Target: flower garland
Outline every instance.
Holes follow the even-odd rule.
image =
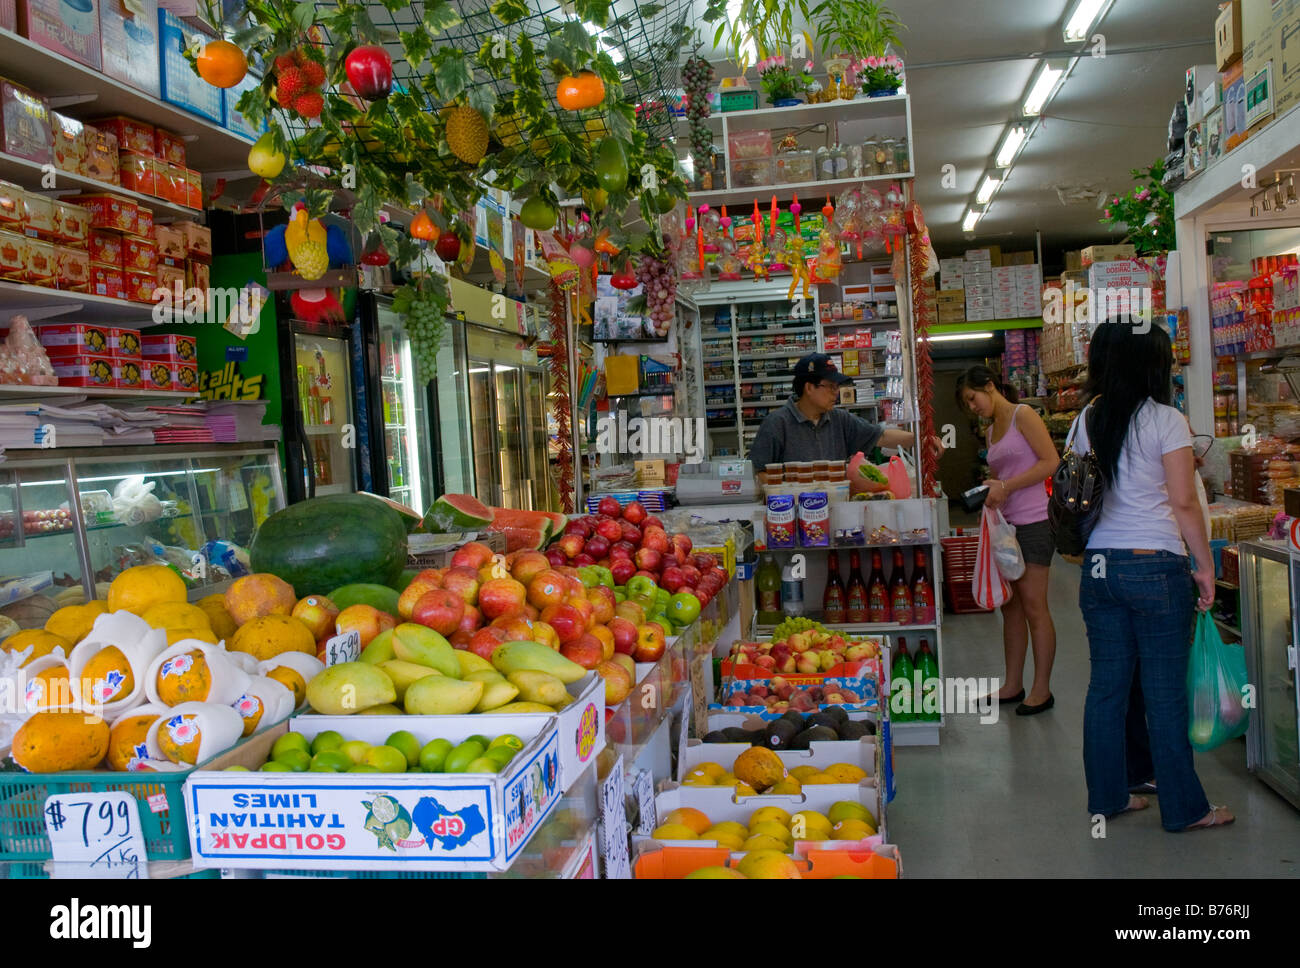
[[[558,452],[556,461],[558,468],[557,482],[562,510],[566,513],[573,513],[573,442],[571,422],[571,405],[569,382],[567,293],[556,280],[551,279],[549,295],[550,301],[549,319],[551,331],[551,349],[550,366],[553,379],[554,414],[557,428]]]

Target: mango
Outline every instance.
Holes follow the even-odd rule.
[[[469,765],[484,754],[485,750],[482,744],[472,740],[468,740],[453,748],[447,755],[442,766],[442,771],[448,773],[461,773],[466,772]]]
[[[782,852],[772,849],[760,849],[749,852],[737,865],[736,869],[748,878],[757,879],[802,879],[802,874],[792,858]]]
[[[491,660],[494,667],[509,678],[511,672],[526,671],[541,671],[549,674],[566,684],[576,682],[587,675],[587,670],[564,657],[546,645],[534,642],[515,641],[504,643],[493,651]]]
[[[313,677],[307,686],[307,699],[314,711],[327,715],[348,715],[380,704],[393,703],[396,699],[396,690],[392,680],[381,668],[357,661],[329,666]]]
[[[541,703],[554,707],[569,695],[563,681],[548,673],[529,670],[520,670],[508,674],[507,679],[518,688],[518,693],[523,701]]]
[[[460,715],[472,712],[483,697],[485,687],[483,683],[462,681],[443,675],[430,675],[416,681],[407,689],[404,699],[406,713],[416,715]]]
[[[396,690],[396,702],[399,704],[403,702],[407,690],[414,682],[431,675],[442,675],[439,671],[430,667],[411,662],[395,659],[380,662],[378,667],[386,673],[393,682]]]
[[[557,711],[562,710],[577,700],[566,691],[565,695],[554,704],[554,706]]]
[[[484,683],[482,696],[473,712],[482,713],[492,711],[513,701],[519,693],[518,688],[507,681]]]
[[[450,679],[460,679],[462,675],[460,664],[450,643],[436,631],[414,623],[404,623],[395,627],[392,641],[396,658],[434,668]]]
[[[404,715],[403,709],[396,705],[389,703],[385,703],[362,710],[358,715]]]
[[[507,681],[505,676],[493,669],[473,671],[462,678],[466,681],[483,682],[485,685],[496,682],[505,682]]]
[[[698,869],[686,875],[685,879],[748,879],[745,875],[732,868],[721,866],[710,866]]]
[[[394,629],[387,629],[376,636],[362,651],[359,657],[359,661],[375,665],[396,658],[393,640]]]
[[[554,707],[544,704],[526,701],[517,701],[495,708],[492,713],[499,714],[530,714],[534,713],[549,714],[556,712]]]
[[[461,678],[467,678],[472,673],[483,671],[495,671],[491,663],[486,659],[474,653],[464,649],[454,649],[455,657],[460,666],[461,672]]]

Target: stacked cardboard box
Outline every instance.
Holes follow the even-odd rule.
[[[993,295],[993,249],[982,249],[968,250],[965,254],[964,277],[966,321],[987,321],[995,319]],[[1000,260],[1000,250],[996,254]]]
[[[939,290],[960,290],[964,288],[965,259],[941,259],[940,264],[940,277]]]
[[[966,322],[965,292],[962,288],[939,290],[936,295],[938,322],[942,324]]]

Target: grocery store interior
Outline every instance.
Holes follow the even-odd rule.
[[[1291,56],[1300,6],[1268,0],[661,0],[298,3],[293,0],[0,0],[0,868],[7,878],[364,879],[1276,878],[1300,874],[1300,67]],[[1119,371],[1151,385],[1120,417],[1131,429],[1070,450],[1076,418],[1120,405]],[[75,792],[111,820],[102,835],[66,824]]]

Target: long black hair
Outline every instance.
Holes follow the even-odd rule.
[[[1108,320],[1097,327],[1091,337],[1085,395],[1093,404],[1087,428],[1089,442],[1097,458],[1107,485],[1113,485],[1118,477],[1119,458],[1136,413],[1148,400],[1167,405],[1171,402],[1172,347],[1168,334],[1161,326],[1147,323],[1144,331],[1129,321]]]
[[[999,393],[1011,403],[1018,403],[1019,399],[1018,393],[1014,387],[1006,383],[987,365],[977,364],[969,368],[957,377],[955,388],[955,397],[959,407],[965,410],[965,405],[962,396],[964,390],[982,391],[991,382]]]

